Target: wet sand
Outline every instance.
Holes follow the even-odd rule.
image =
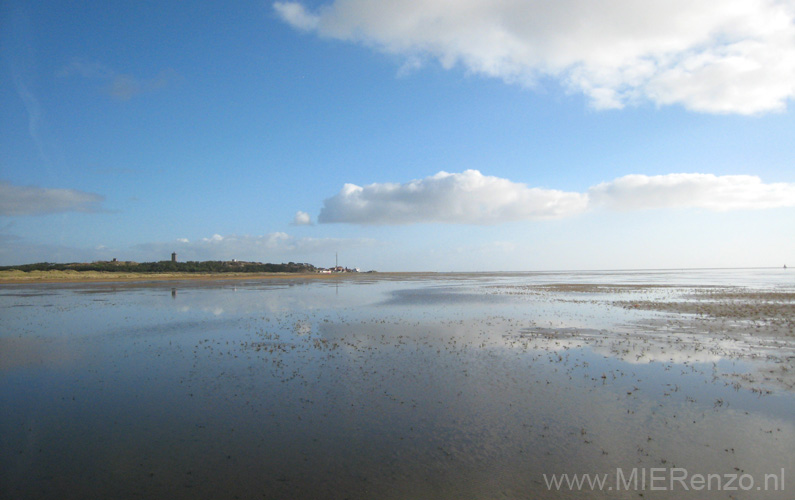
[[[685,287],[673,285],[635,285],[600,283],[525,285],[511,287],[499,287],[500,293],[515,294],[529,294],[555,296],[557,300],[599,300],[605,303],[624,308],[675,313],[701,320],[716,319],[735,319],[741,327],[751,327],[761,333],[795,337],[795,292],[747,289],[740,287],[707,286],[697,287]],[[622,297],[630,294],[634,296],[634,300],[627,300]],[[585,299],[575,297],[584,293],[590,296]],[[643,297],[653,295],[653,299]]]

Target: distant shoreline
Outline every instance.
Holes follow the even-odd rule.
[[[335,273],[331,274],[315,273],[257,273],[253,272],[243,273],[189,273],[185,272],[165,273],[139,273],[88,271],[0,271],[0,285],[7,284],[62,283],[79,283],[128,282],[197,280],[239,280],[246,279],[257,280],[280,279],[332,279],[336,278],[372,275],[365,273]]]

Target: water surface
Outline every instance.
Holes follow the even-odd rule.
[[[551,474],[608,474],[609,481],[602,491],[585,490],[593,498],[790,498],[795,487],[795,337],[792,332],[794,274],[781,270],[704,270],[688,271],[409,275],[401,277],[372,275],[325,281],[281,281],[181,282],[2,286],[0,295],[0,495],[5,498],[474,498],[581,498],[578,488],[549,488]],[[736,475],[755,480],[750,491],[694,491],[650,489],[649,484],[617,489],[616,470],[648,474],[654,468],[669,473]],[[765,475],[783,475],[793,475],[784,492],[761,489]],[[704,308],[705,314],[682,309],[685,303]]]

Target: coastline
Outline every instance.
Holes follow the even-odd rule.
[[[63,283],[88,283],[121,282],[172,281],[182,281],[186,280],[197,281],[240,280],[301,279],[308,280],[361,276],[357,273],[342,273],[332,274],[310,273],[122,273],[91,271],[73,271],[0,271],[0,285],[12,285],[40,283],[44,284]],[[390,273],[378,273],[382,275]]]

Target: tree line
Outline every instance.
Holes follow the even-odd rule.
[[[295,273],[316,272],[315,266],[307,263],[296,263],[292,262],[279,264],[251,262],[214,261],[191,261],[181,262],[165,261],[136,263],[138,262],[102,261],[89,263],[50,263],[46,262],[12,266],[0,266],[0,270],[39,271],[64,271],[68,270],[81,271],[146,273],[171,273],[175,272],[190,273],[226,273],[230,272],[245,273]]]

